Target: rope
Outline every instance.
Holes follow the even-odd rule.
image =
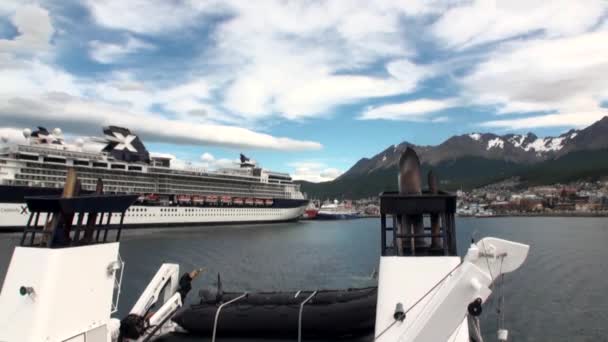
[[[497,314],[497,327],[500,331],[504,326],[504,274],[502,274],[502,269],[504,258],[504,257],[501,258],[500,271],[501,277],[500,281],[497,286],[498,288],[499,295],[498,302],[496,310]]]
[[[453,342],[456,341],[459,332],[462,327],[463,323],[459,324],[458,328],[455,330],[454,339],[452,340]],[[466,313],[465,316],[463,317],[466,317]]]
[[[406,317],[408,313],[425,298],[440,285],[450,276],[452,275],[452,273],[462,265],[462,262],[456,266],[447,274],[442,278],[429,290],[411,306],[405,312]]]
[[[404,312],[404,313],[407,317],[407,314],[423,300],[440,285],[450,276],[452,275],[452,273],[462,265],[462,262],[457,265],[447,274],[443,277],[430,289]],[[374,338],[375,341],[379,338],[392,327],[393,327],[397,320],[394,320],[391,324],[382,331],[379,335]]]
[[[452,275],[455,270],[462,265],[462,262],[456,266],[447,274],[442,278],[430,289],[411,306],[403,313],[406,315],[440,285],[450,276]],[[504,287],[502,283],[504,280],[504,274],[502,274],[502,267],[504,259],[504,256],[501,256],[501,261],[499,274],[501,275],[501,285],[500,283],[501,298],[504,306]],[[474,321],[475,322],[474,327],[479,338],[481,342],[483,342],[479,321],[476,317]],[[374,340],[377,340],[397,323],[396,318],[391,324],[386,327],[383,331],[374,338]],[[492,281],[490,287],[494,286],[494,277],[487,257],[485,257],[489,273]],[[499,329],[501,325],[500,316],[502,316],[502,324],[504,324],[504,314],[500,315],[503,309],[497,308],[497,312],[499,315]],[[486,253],[487,250],[485,245],[485,241],[482,240],[483,248]],[[462,323],[456,331],[456,335],[461,327]],[[419,317],[418,315],[414,321],[416,321]],[[430,303],[427,302],[425,307]],[[500,306],[500,302],[496,305]]]
[[[445,283],[446,282],[441,282],[441,287],[440,287],[439,286],[437,291],[433,291],[433,294],[425,304],[420,310],[419,314],[416,317],[412,323],[413,324],[415,324],[422,314],[426,308],[437,294],[439,291],[439,287],[440,289]]]
[[[477,339],[478,342],[483,342],[483,337],[481,333],[480,322],[479,318],[478,317],[474,317],[473,319],[473,323],[472,323],[474,331],[476,335]]]
[[[494,282],[494,277],[492,273],[491,267],[490,266],[489,261],[487,256],[483,257],[485,258],[489,273],[492,281],[491,284],[495,283]],[[481,241],[483,245],[484,250],[484,254],[487,254],[487,249],[485,245],[485,241],[482,239]]]
[[[394,321],[388,326],[378,335],[373,339],[376,340],[378,339],[391,328],[398,322],[395,318]]]

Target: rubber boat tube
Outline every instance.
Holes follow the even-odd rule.
[[[314,292],[312,291],[272,292],[251,293],[246,297],[224,307],[220,313],[217,329],[218,336],[247,337],[255,336],[274,337],[296,337],[298,333],[298,324],[300,304]],[[377,287],[339,290],[321,290],[304,305],[302,316],[302,336],[307,337],[356,337],[373,332],[375,321]],[[173,320],[190,333],[209,336],[213,333],[215,315],[220,305],[243,294],[235,292],[225,292],[218,295],[203,294],[200,302],[178,313]]]

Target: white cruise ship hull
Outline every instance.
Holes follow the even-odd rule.
[[[262,207],[191,207],[169,206],[132,206],[126,213],[124,219],[124,227],[135,228],[147,228],[167,226],[218,224],[280,222],[297,220],[304,213],[307,203],[303,203],[301,206],[286,208]],[[0,203],[0,231],[16,231],[26,226],[29,213],[25,204],[15,203]],[[112,218],[111,223],[119,223],[117,216]],[[40,220],[45,219],[41,216]]]

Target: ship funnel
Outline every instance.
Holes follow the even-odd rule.
[[[108,126],[103,129],[105,138],[104,142],[107,144],[103,150],[105,152],[109,153],[118,160],[129,162],[142,162],[149,163],[150,159],[149,153],[140,138],[128,129],[126,128],[115,126]]]

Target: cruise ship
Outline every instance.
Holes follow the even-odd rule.
[[[25,227],[28,216],[24,198],[30,196],[59,194],[64,184],[68,168],[75,168],[81,183],[81,192],[88,193],[94,192],[99,179],[103,181],[104,193],[139,194],[139,200],[126,213],[123,224],[128,227],[149,226],[276,222],[296,220],[303,214],[308,202],[288,174],[270,171],[259,167],[252,160],[241,154],[239,166],[211,171],[200,168],[176,168],[171,165],[172,158],[150,155],[140,138],[126,128],[110,126],[103,128],[104,137],[94,138],[94,142],[103,144],[103,150],[90,152],[83,139],[77,139],[72,145],[66,142],[60,129],[49,131],[41,126],[35,131],[24,129],[25,143],[11,143],[4,136],[0,148],[0,231],[15,230]]]

